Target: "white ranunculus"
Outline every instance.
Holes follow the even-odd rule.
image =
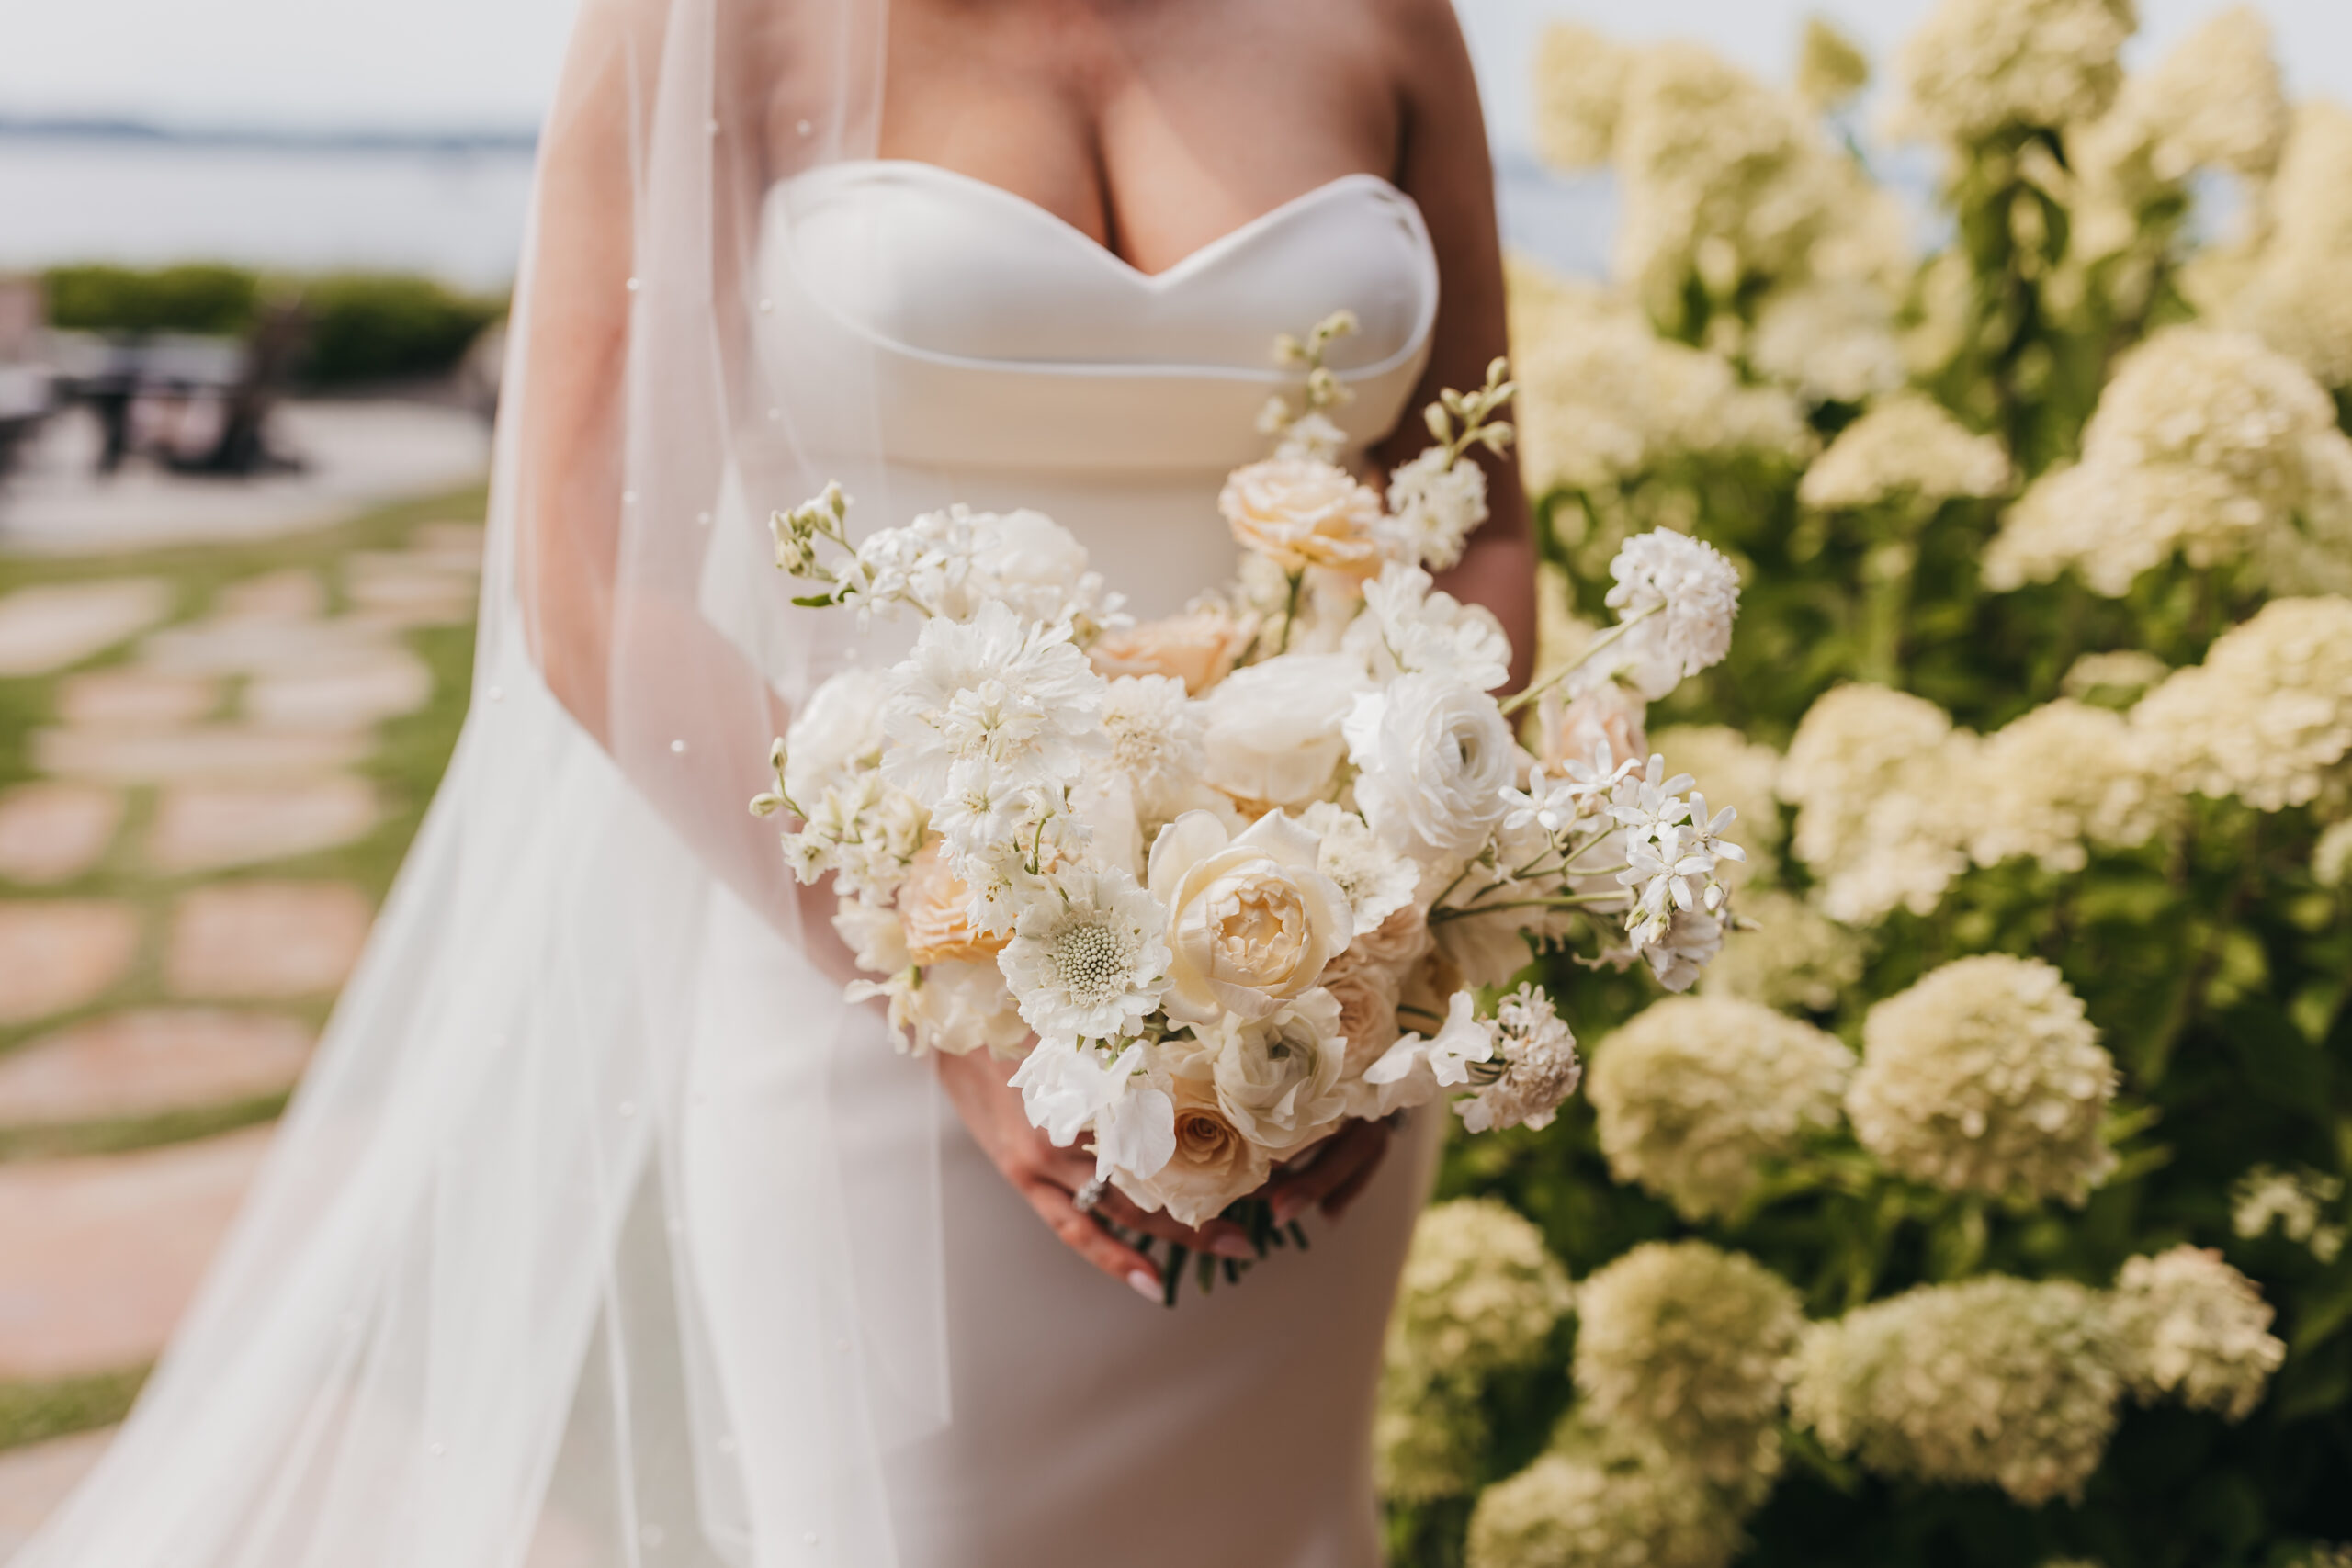
[[[1403,676],[1377,691],[1359,695],[1344,725],[1351,758],[1361,771],[1355,784],[1356,803],[1374,829],[1395,847],[1427,860],[1459,859],[1477,852],[1507,810],[1503,790],[1517,782],[1519,755],[1509,727],[1492,698],[1464,682],[1430,673]]]
[[[1264,1019],[1312,988],[1328,962],[1347,947],[1352,932],[1351,908],[1341,888],[1317,869],[1317,841],[1302,825],[1272,811],[1237,837],[1213,813],[1191,811],[1164,829],[1149,852],[1148,886],[1167,913],[1168,988],[1159,1000],[1170,1017],[1188,1022],[1211,1023],[1228,1012],[1245,1021]]]
[[[1369,684],[1359,660],[1344,655],[1301,655],[1282,658],[1235,671],[1202,700],[1206,782],[1237,797],[1271,806],[1300,807],[1324,795],[1347,746],[1340,729],[1353,698]]]
[[[804,702],[786,731],[786,791],[804,806],[811,805],[841,773],[878,764],[884,736],[882,714],[890,685],[882,671],[865,666],[843,671],[822,682]]]
[[[1280,1157],[1324,1133],[1345,1112],[1346,1094],[1341,1080],[1347,1044],[1340,1031],[1340,1004],[1329,991],[1317,987],[1265,1019],[1250,1023],[1229,1018],[1211,1031],[1214,1080],[1220,1107],[1237,1129]]]

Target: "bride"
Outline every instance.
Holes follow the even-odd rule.
[[[888,636],[791,605],[764,536],[767,514],[841,479],[868,527],[954,502],[1051,513],[1144,616],[1171,613],[1235,566],[1214,499],[1224,472],[1260,455],[1259,408],[1291,386],[1268,344],[1344,307],[1362,322],[1329,361],[1352,396],[1336,414],[1368,473],[1419,448],[1417,408],[1442,386],[1475,387],[1505,336],[1489,170],[1469,65],[1447,0],[586,0],[542,156],[497,464],[473,710],[443,787],[253,1198],[135,1414],[93,1477],[18,1560],[27,1568],[479,1568],[694,1564],[878,1568],[1193,1564],[1324,1568],[1378,1561],[1368,1435],[1384,1321],[1443,1119],[1354,1127],[1270,1188],[1278,1215],[1319,1212],[1309,1253],[1281,1252],[1234,1288],[1162,1309],[1147,1262],[1099,1221],[1229,1254],[1232,1226],[1191,1231],[1110,1195],[1081,1212],[1091,1157],[1046,1144],[988,1055],[933,1063],[893,1054],[881,1020],[839,996],[848,957],[745,805],[799,695]],[[1515,475],[1496,471],[1496,514],[1449,583],[1532,645],[1532,556]]]

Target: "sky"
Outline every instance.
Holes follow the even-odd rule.
[[[208,124],[456,130],[514,128],[535,122],[551,89],[574,0],[0,0],[0,115],[102,114]],[[1815,9],[1832,17],[1881,57],[1930,4],[1923,0],[1458,0],[1480,64],[1498,142],[1521,145],[1527,116],[1526,51],[1546,18],[1572,15],[1629,38],[1680,34],[1707,39],[1744,62],[1775,74],[1789,67],[1803,15]],[[2260,0],[2277,29],[2293,88],[2352,99],[2352,0]],[[2221,0],[2142,0],[2141,52],[2158,51],[2219,6]]]

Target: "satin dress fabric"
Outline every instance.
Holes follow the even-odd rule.
[[[897,1055],[870,1010],[852,1010],[829,1070],[790,1066],[771,1044],[807,982],[803,961],[725,893],[718,894],[689,1071],[682,1198],[708,1330],[749,1492],[760,1564],[809,1561],[816,1545],[796,1518],[763,1515],[763,1476],[789,1449],[782,1412],[762,1409],[759,1393],[798,1325],[773,1308],[757,1262],[778,1218],[767,1196],[808,1153],[791,1134],[813,1096],[830,1096],[846,1165],[937,1160],[945,1313],[938,1419],[885,1420],[888,1511],[901,1568],[1362,1568],[1380,1561],[1369,1440],[1382,1341],[1402,1257],[1430,1180],[1442,1117],[1417,1117],[1342,1224],[1307,1218],[1311,1251],[1279,1251],[1241,1281],[1162,1309],[1066,1251],[982,1154],[935,1089],[930,1064]],[[1268,397],[1297,387],[1271,347],[1345,306],[1361,322],[1330,360],[1353,396],[1336,414],[1359,456],[1404,415],[1428,355],[1439,276],[1418,209],[1384,179],[1351,175],[1311,190],[1153,276],[1139,271],[1056,216],[995,186],[928,164],[864,160],[827,166],[775,188],[792,220],[773,222],[762,250],[761,352],[778,378],[842,378],[877,409],[886,451],[846,476],[857,526],[876,527],[949,502],[1045,511],[1074,534],[1137,615],[1164,615],[1233,575],[1237,550],[1215,504],[1226,473],[1266,452],[1257,418]],[[759,611],[712,582],[710,614],[757,656]],[[887,658],[905,628],[860,637],[843,626],[831,661]],[[888,1280],[866,1288],[860,1311],[892,1312]]]

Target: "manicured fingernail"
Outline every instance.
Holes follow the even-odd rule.
[[[1272,1200],[1270,1205],[1272,1221],[1277,1225],[1288,1224],[1300,1212],[1300,1204],[1295,1197],[1286,1196]]]
[[[1210,1249],[1219,1257],[1242,1261],[1255,1261],[1259,1256],[1257,1250],[1242,1234],[1227,1232],[1218,1234],[1210,1238]]]
[[[1149,1270],[1137,1269],[1127,1275],[1127,1281],[1137,1293],[1157,1305],[1163,1302],[1163,1289],[1160,1280]]]

